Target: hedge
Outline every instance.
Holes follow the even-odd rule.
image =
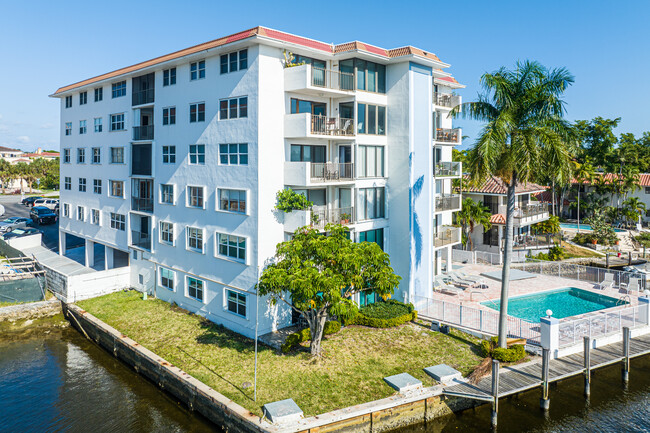
[[[479,345],[479,349],[481,353],[481,356],[486,357],[490,356],[494,359],[504,362],[515,362],[524,358],[526,354],[524,345],[520,344],[515,344],[508,348],[501,348],[497,347],[498,341],[498,337],[493,337],[489,340],[483,340]]]
[[[405,304],[394,300],[390,300],[385,302],[379,302],[371,304],[360,309],[357,315],[346,323],[378,328],[386,328],[399,326],[407,322],[416,320],[417,316],[417,312],[412,304]]]
[[[284,343],[282,344],[281,349],[282,353],[287,353],[291,350],[296,346],[303,342],[309,341],[311,338],[311,333],[310,328],[305,328],[297,332],[288,335]],[[337,321],[328,321],[325,323],[323,335],[329,335],[334,334],[339,332],[341,328],[341,324]]]

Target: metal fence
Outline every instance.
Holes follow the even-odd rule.
[[[561,348],[581,343],[584,337],[597,338],[622,332],[623,327],[632,328],[646,324],[641,321],[640,309],[648,307],[631,306],[608,312],[596,312],[577,318],[568,318],[560,321],[559,328],[559,347]]]
[[[499,315],[498,311],[491,311],[470,307],[426,297],[414,296],[413,303],[420,316],[441,321],[441,322],[492,335],[498,335]],[[508,316],[507,321],[507,338],[525,338],[529,344],[540,345],[540,327],[539,323],[528,322],[519,318]]]

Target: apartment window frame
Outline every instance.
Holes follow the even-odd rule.
[[[168,107],[163,107],[162,112],[163,126],[171,125],[175,125],[176,123],[176,107],[174,106],[170,106]]]
[[[159,195],[159,200],[160,204],[175,205],[175,184],[160,184]],[[169,198],[171,200],[165,200]],[[165,191],[169,188],[170,190]]]
[[[357,154],[358,176],[360,178],[381,178],[385,177],[385,157],[386,153],[385,146],[367,145],[357,145]],[[372,165],[375,169],[371,169],[370,159],[374,159]]]
[[[81,192],[87,192],[87,179],[85,178],[80,177],[79,179],[78,177],[78,191]]]
[[[383,136],[387,135],[386,127],[387,111],[386,106],[374,104],[362,103],[357,103],[357,134]],[[370,118],[372,114],[372,121],[373,125],[370,125]]]
[[[71,136],[72,134],[72,122],[65,122],[65,136]]]
[[[225,310],[234,315],[245,318],[247,317],[247,295],[241,292],[226,288],[225,291],[225,302],[226,300]]]
[[[216,245],[215,252],[215,256],[223,259],[242,263],[246,263],[247,243],[247,237],[235,235],[220,232],[216,232],[215,239]]]
[[[120,113],[116,113],[110,114],[110,132],[122,131],[126,130],[126,117],[124,112]]]
[[[372,229],[359,232],[359,243],[364,242],[373,242],[379,245],[382,250],[384,250],[384,244],[385,228],[381,227],[380,228]],[[375,240],[368,240],[368,236],[371,232]],[[380,242],[376,241],[380,238]]]
[[[69,148],[64,148],[63,151],[63,163],[68,164],[72,163],[71,162],[71,149]]]
[[[94,102],[99,102],[103,100],[103,87],[99,87],[94,89]]]
[[[127,84],[126,80],[122,80],[111,84],[112,98],[113,99],[121,97],[126,96],[126,88]]]
[[[191,208],[201,209],[205,209],[205,186],[188,185],[186,188],[186,207]],[[200,194],[194,194],[194,192],[199,192],[200,190]],[[192,204],[193,202],[198,204]]]
[[[87,120],[80,120],[79,123],[79,134],[82,135],[87,133]]]
[[[190,144],[188,152],[188,165],[205,165],[205,144]]]
[[[176,146],[174,145],[169,145],[165,146],[162,146],[162,163],[165,164],[175,164],[176,162]]]
[[[63,217],[68,218],[70,218],[70,204],[68,203],[63,203]]]
[[[205,59],[199,60],[190,63],[190,81],[195,81],[200,80],[205,78],[206,74]]]
[[[85,91],[79,93],[79,105],[86,105],[87,103],[87,91]]]
[[[115,212],[110,212],[110,228],[113,229],[120,231],[126,231],[126,217],[124,214],[120,214]]]
[[[187,297],[193,299],[202,303],[204,303],[205,281],[201,279],[193,277],[188,275],[186,279],[187,292],[186,293]],[[194,295],[191,294],[194,292]]]
[[[189,117],[189,123],[197,123],[205,121],[205,102],[196,102],[190,104]]]
[[[77,208],[77,220],[83,222],[85,221],[85,207],[83,206],[78,205]]]
[[[219,120],[230,120],[240,118],[248,118],[248,95],[222,99],[219,102]]]
[[[357,212],[359,221],[366,221],[386,218],[386,194],[385,187],[372,187],[368,188],[359,188],[359,204]]]
[[[220,73],[221,75],[248,69],[248,48],[241,50],[223,54],[220,57]]]
[[[102,180],[100,179],[93,179],[93,193],[101,195],[102,193]]]
[[[163,87],[171,86],[176,84],[176,67],[171,67],[173,68],[164,69],[163,72]]]
[[[159,236],[159,243],[173,246],[175,242],[174,231],[174,223],[167,221],[160,221],[159,228],[160,235]]]
[[[64,190],[70,190],[71,192],[71,182],[72,184],[71,177],[69,176],[65,176],[64,179]]]
[[[109,196],[115,198],[124,198],[124,181],[118,180],[109,180]]]
[[[191,226],[186,226],[186,250],[196,252],[204,255],[205,249],[205,230],[202,228]]]
[[[102,117],[97,117],[93,119],[94,121],[94,132],[97,133],[101,133],[103,130],[103,126],[102,121],[103,123]]]
[[[65,108],[71,108],[72,106],[72,95],[69,95],[65,97]]]
[[[110,147],[110,152],[111,150],[110,157],[110,164],[125,164],[124,153],[124,147],[122,146],[117,146],[113,147]]]
[[[92,160],[91,163],[94,164],[101,164],[101,148],[99,147],[94,147],[92,148],[91,149],[91,156]]]
[[[242,166],[247,166],[249,159],[249,143],[223,143],[219,145],[219,165]]]
[[[247,208],[248,194],[246,190],[227,188],[217,188],[217,211],[232,213],[234,214],[247,215],[248,206]]]
[[[85,164],[85,148],[81,147],[79,148],[77,148],[77,164]]]
[[[91,219],[91,224],[99,226],[100,224],[101,226],[101,213],[99,209],[91,209],[90,217]]]
[[[162,266],[158,269],[160,269],[160,273],[159,286],[173,292],[175,291],[176,273],[177,272],[173,270]]]

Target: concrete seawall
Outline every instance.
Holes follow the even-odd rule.
[[[53,316],[62,312],[61,301],[54,299],[52,300],[14,305],[0,308],[0,321],[9,320],[33,319]]]

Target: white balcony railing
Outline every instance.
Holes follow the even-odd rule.
[[[461,195],[453,194],[452,195],[436,196],[435,199],[435,212],[447,211],[454,210],[459,210],[461,207]]]
[[[461,97],[459,96],[447,93],[433,92],[433,103],[438,106],[452,108],[458,105],[460,105],[461,101]]]
[[[441,226],[435,234],[434,237],[434,247],[440,247],[452,244],[459,243],[461,240],[461,233],[459,227],[447,226]]]
[[[352,119],[336,117],[330,117],[319,115],[311,115],[311,133],[318,135],[347,136],[354,136],[354,120]]]
[[[328,69],[317,68],[312,66],[311,69],[311,83],[313,86],[336,90],[353,91],[355,82],[354,78],[354,74],[341,72]]]
[[[456,177],[462,175],[462,162],[437,162],[434,167],[434,177]]]
[[[459,128],[447,129],[449,128],[437,128],[434,132],[434,140],[438,142],[450,143],[454,143],[459,144],[461,141],[461,129]]]

